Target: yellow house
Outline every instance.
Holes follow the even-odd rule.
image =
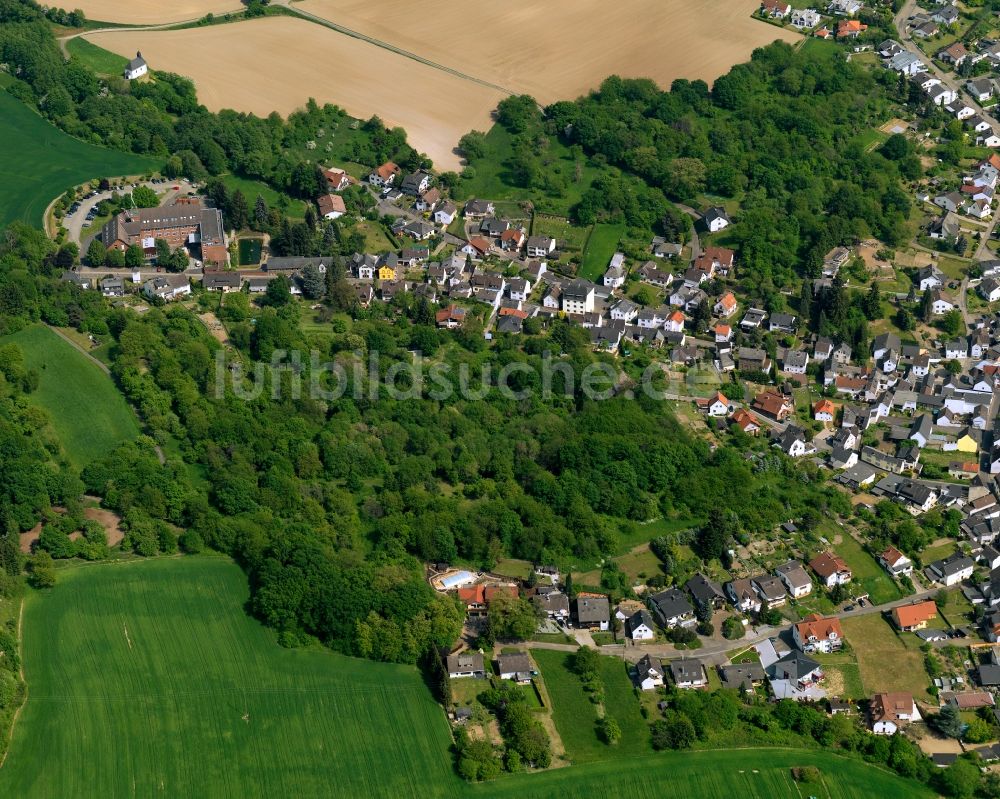
[[[377,273],[378,280],[384,280],[393,281],[397,279],[397,275],[396,268],[384,263],[383,265],[378,268]]]
[[[974,453],[978,451],[978,443],[967,433],[957,440],[956,445],[958,451],[969,453]]]

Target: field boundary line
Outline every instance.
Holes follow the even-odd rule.
[[[367,35],[327,19],[288,5],[284,6],[291,14],[309,22],[317,24],[347,36],[360,40],[418,62],[435,69],[498,91],[511,96],[516,94],[513,90],[436,62],[382,40]]]
[[[3,754],[0,758],[0,769],[3,768],[10,750],[10,746],[13,741],[14,731],[21,712],[28,702],[29,688],[24,672],[23,631],[23,613],[25,600],[22,595],[19,606],[17,632],[17,640],[20,660],[18,672],[24,688],[24,695],[21,703],[15,711],[6,738]]]

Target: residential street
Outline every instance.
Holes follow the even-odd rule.
[[[907,50],[920,58],[923,63],[927,66],[928,72],[938,78],[945,86],[958,92],[962,99],[966,102],[982,117],[1000,131],[1000,122],[994,117],[984,110],[980,104],[966,93],[962,87],[964,79],[959,78],[953,73],[942,71],[936,66],[931,58],[924,54],[914,42],[907,29],[907,20],[920,10],[916,4],[916,0],[908,0],[894,18],[894,23],[899,35],[901,45]]]
[[[749,627],[749,636],[736,640],[710,641],[697,650],[679,650],[671,644],[636,645],[630,642],[602,646],[598,649],[605,655],[620,657],[630,662],[636,662],[647,654],[662,658],[672,659],[686,657],[698,658],[706,665],[723,665],[729,662],[727,653],[742,648],[748,649],[777,635],[789,624],[776,627]],[[841,611],[832,615],[842,619],[872,615],[928,598],[937,593],[937,588],[923,590],[899,600],[875,606],[869,603],[850,612]],[[529,641],[522,645],[529,649],[544,649],[569,652],[575,651],[580,644],[556,643]],[[575,637],[580,640],[580,631],[571,630]]]

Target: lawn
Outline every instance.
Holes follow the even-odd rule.
[[[579,272],[579,276],[591,281],[597,281],[607,269],[610,261],[617,249],[625,230],[625,224],[615,224],[599,223],[594,225],[585,245],[582,263]]]
[[[554,238],[560,251],[581,252],[586,245],[591,229],[590,227],[579,227],[571,224],[569,220],[564,217],[535,213],[532,220],[531,235],[544,235]]]
[[[138,436],[139,428],[133,412],[110,378],[83,354],[44,325],[34,325],[0,340],[0,344],[15,343],[23,350],[27,366],[38,371],[40,378],[38,388],[27,399],[45,411],[71,462],[81,468],[92,460],[104,456],[120,443]]]
[[[81,37],[71,39],[66,43],[66,47],[71,57],[76,58],[96,73],[104,75],[118,75],[122,73],[129,60],[124,57],[100,47]]]
[[[609,686],[606,699],[627,709],[619,718],[624,736],[619,747],[596,746],[604,757],[582,766],[501,778],[491,783],[467,786],[452,772],[447,722],[414,668],[354,660],[319,649],[289,650],[277,647],[274,634],[243,613],[248,591],[244,574],[226,558],[188,557],[81,566],[60,570],[57,588],[27,596],[24,612],[24,668],[30,691],[0,777],[0,795],[21,797],[157,795],[215,797],[329,796],[422,797],[429,799],[571,799],[598,794],[616,799],[648,795],[702,799],[734,795],[758,799],[797,795],[789,768],[811,764],[820,767],[830,799],[931,797],[924,787],[863,763],[819,750],[765,749],[648,754],[646,740],[634,741],[644,723],[624,679],[611,679],[624,666],[611,658],[601,672]],[[557,676],[548,688],[552,697],[582,698],[554,652],[534,653],[542,669]],[[597,742],[591,726],[578,721],[595,717],[593,707],[583,699],[575,725],[572,707],[559,716],[560,731],[580,727]]]
[[[569,653],[535,649],[532,654],[541,672],[552,703],[553,719],[565,747],[568,758],[575,764],[617,757],[623,754],[635,755],[649,753],[650,747],[648,731],[623,662],[615,658],[601,657],[600,675],[605,687],[604,705],[607,713],[617,720],[622,731],[622,740],[614,747],[610,747],[599,739],[597,731],[597,706],[591,703],[584,691],[579,677],[568,669]]]
[[[0,228],[16,220],[42,227],[45,210],[50,203],[69,188],[95,178],[143,174],[157,169],[161,163],[154,159],[116,151],[84,143],[60,131],[28,107],[0,88],[0,175]]]
[[[842,541],[832,548],[850,565],[854,579],[848,587],[854,595],[868,593],[873,604],[881,604],[899,599],[903,596],[898,586],[878,564],[871,555],[864,550],[859,542],[845,530],[842,534]]]
[[[844,635],[854,652],[859,666],[861,680],[867,695],[882,691],[909,691],[919,700],[929,699],[927,691],[930,681],[923,664],[923,653],[907,647],[889,623],[878,614],[872,614],[842,620]]]
[[[305,212],[305,201],[291,198],[286,195],[275,190],[265,183],[231,174],[226,174],[220,177],[230,192],[242,191],[252,215],[254,211],[257,197],[259,194],[264,200],[268,208],[276,207],[284,210],[285,214],[291,218],[300,219],[304,218]]]

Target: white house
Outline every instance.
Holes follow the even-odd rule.
[[[624,253],[616,252],[609,263],[609,267],[603,278],[603,285],[608,288],[615,289],[621,287],[625,281]]]
[[[791,596],[797,599],[809,595],[812,589],[812,582],[801,563],[793,560],[779,566],[774,570],[783,583]]]
[[[843,633],[839,619],[835,617],[823,617],[816,613],[806,616],[803,621],[793,625],[792,630],[793,641],[798,648],[804,652],[815,652],[830,653],[840,650],[843,645]]]
[[[802,30],[811,29],[817,26],[821,20],[821,15],[814,9],[808,8],[806,9],[794,9],[791,14],[790,23],[795,29]]]
[[[434,211],[433,217],[435,224],[446,225],[450,225],[457,215],[457,209],[454,203],[446,201],[438,209]]]
[[[667,331],[674,332],[682,332],[684,328],[685,318],[684,314],[679,310],[675,310],[667,317],[664,323],[664,327]]]
[[[660,659],[649,655],[646,655],[636,663],[636,678],[640,688],[643,690],[653,690],[664,685],[665,672]]]
[[[730,220],[727,213],[724,208],[718,206],[714,206],[707,209],[704,214],[703,218],[706,228],[711,232],[717,232],[722,230],[729,226]]]
[[[903,724],[922,719],[911,694],[901,692],[876,694],[871,701],[870,708],[870,713],[872,724],[872,732],[877,735],[894,735]]]
[[[177,298],[191,293],[191,286],[188,278],[183,275],[171,275],[169,276],[157,276],[146,281],[143,285],[143,294],[150,299],[158,298],[168,302]]]
[[[669,665],[672,678],[677,688],[686,689],[704,687],[707,683],[707,677],[704,666],[700,660],[684,659],[670,661]]]
[[[544,258],[554,252],[556,247],[556,243],[555,239],[549,237],[536,235],[528,237],[526,248],[526,255],[530,258]]]
[[[561,296],[562,304],[562,310],[567,313],[580,314],[594,312],[595,292],[595,286],[583,280],[574,280],[563,287]]]
[[[633,640],[655,640],[655,628],[653,620],[649,612],[644,609],[638,611],[625,621],[626,636]]]
[[[326,194],[320,196],[317,201],[321,217],[327,219],[336,219],[345,214],[347,209],[344,200],[341,196],[332,194]]]
[[[123,75],[126,80],[132,80],[147,74],[148,70],[148,64],[141,55],[141,52],[137,52],[136,57],[128,61],[124,71]]]

